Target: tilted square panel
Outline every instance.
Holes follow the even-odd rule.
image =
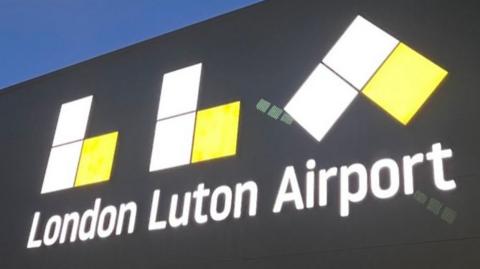
[[[41,192],[42,194],[66,189],[74,187],[75,178],[76,174],[82,146],[82,141],[71,143],[52,148],[49,158],[45,175]]]
[[[320,64],[311,74],[289,102],[285,108],[289,115],[297,122],[318,141],[322,140],[326,134],[358,94],[356,90],[330,70],[325,65]]]
[[[345,32],[328,53],[323,60],[325,64],[359,90],[363,88],[366,83],[398,44],[398,40],[388,34],[376,26],[366,20],[362,16],[357,16]]]
[[[118,132],[110,133],[86,139],[83,144],[80,161],[75,183],[75,187],[108,181],[110,178],[113,162],[115,154]]]
[[[236,154],[237,140],[240,109],[240,101],[210,108],[197,112],[194,141],[192,156],[192,163],[200,162],[223,157],[232,156]]]
[[[58,119],[53,142],[53,146],[68,143],[75,141],[81,140],[84,138],[87,126],[93,96],[89,96],[74,101],[63,104]]]
[[[150,164],[150,172],[185,165],[190,163],[195,121],[195,112],[163,120],[158,121],[156,125],[152,152]]]
[[[158,120],[190,112],[196,111],[201,77],[202,64],[198,64],[187,67],[168,73],[163,76],[163,79],[158,112],[157,119]]]
[[[402,43],[401,43],[386,61],[367,85],[362,92],[366,96],[400,122],[406,126],[412,118],[435,90],[446,76],[448,72],[443,69]]]

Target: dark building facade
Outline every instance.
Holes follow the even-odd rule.
[[[479,208],[480,174],[479,80],[480,23],[476,1],[298,1],[267,1],[99,57],[8,88],[0,92],[0,175],[1,229],[0,268],[479,268],[480,222]]]

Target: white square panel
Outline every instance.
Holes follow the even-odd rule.
[[[300,125],[318,141],[322,140],[325,135],[358,94],[356,90],[330,70],[325,65],[320,64],[311,74],[289,102],[285,108],[288,114],[294,118]]]
[[[150,165],[150,172],[183,165],[189,164],[191,159],[192,145],[194,132],[195,118],[196,113],[194,112],[175,117],[158,121],[156,125],[153,147]]]
[[[164,75],[163,79],[157,120],[195,111],[197,110],[197,105],[199,90],[202,66],[202,64],[200,63],[171,72]]]
[[[76,142],[52,148],[49,158],[45,175],[41,192],[42,194],[74,187],[74,184],[83,141]]]
[[[329,67],[358,89],[361,90],[365,84],[372,76],[397,45],[399,41],[365,19],[359,15],[355,19],[322,61]]]
[[[53,142],[53,146],[71,142],[84,139],[85,134],[86,130],[93,96],[89,96],[70,102],[66,103],[62,105],[56,127],[55,134]]]

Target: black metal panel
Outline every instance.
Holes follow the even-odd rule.
[[[380,0],[358,1],[283,1],[266,2],[135,45],[6,89],[0,95],[0,202],[1,206],[0,229],[0,268],[479,268],[480,259],[477,253],[480,246],[479,181],[480,130],[478,116],[480,112],[479,72],[480,24],[477,1],[390,1]],[[316,142],[297,124],[290,126],[271,119],[256,110],[257,100],[264,98],[283,107],[358,13],[448,70],[450,75],[408,126],[402,126],[365,98],[358,98],[321,143]],[[427,210],[410,196],[400,194],[389,200],[378,200],[370,194],[362,203],[353,205],[349,218],[340,218],[338,207],[338,182],[334,181],[329,190],[329,206],[298,211],[288,206],[279,214],[273,214],[272,209],[285,166],[293,165],[297,168],[302,191],[305,161],[314,157],[319,169],[359,162],[369,166],[379,158],[389,157],[399,161],[405,155],[428,151],[436,141],[453,150],[455,156],[447,162],[446,173],[457,181],[457,189],[443,193],[434,187],[429,166],[418,169],[416,188],[457,211],[457,219],[449,224]],[[148,173],[162,74],[198,62],[204,63],[199,107],[204,108],[236,100],[242,102],[237,156],[153,173]],[[40,191],[58,115],[61,104],[91,94],[95,96],[88,137],[117,129],[120,135],[111,180],[107,183],[42,195]],[[223,185],[232,186],[253,179],[259,186],[258,215],[199,225],[192,221],[187,227],[148,232],[148,221],[152,192],[159,187],[162,191],[164,213],[168,208],[167,199],[171,194],[193,191],[201,181],[211,188]],[[89,209],[98,196],[104,205],[135,201],[139,207],[135,232],[129,235],[30,249],[26,249],[33,213],[39,210],[44,217]]]

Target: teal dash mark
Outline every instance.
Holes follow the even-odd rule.
[[[293,119],[289,114],[285,112],[282,116],[280,120],[285,123],[285,124],[290,125],[293,123]]]
[[[262,98],[262,99],[259,100],[256,106],[257,110],[258,110],[264,113],[267,111],[271,104],[271,103],[266,100]]]
[[[441,219],[443,220],[449,224],[451,224],[455,221],[457,213],[456,212],[456,211],[448,207],[445,207],[441,215]]]
[[[270,117],[276,120],[281,119],[279,120],[286,124],[289,125],[293,124],[294,119],[287,113],[281,108],[275,105],[273,105],[268,101],[262,98],[257,102],[256,107],[256,109],[261,112],[266,114]]]
[[[430,198],[430,199],[427,205],[427,210],[431,211],[433,214],[437,215],[439,214],[441,209],[443,205],[441,202],[434,198]]]
[[[413,197],[416,201],[425,206],[425,209],[438,216],[440,214],[440,218],[444,221],[449,224],[453,224],[457,216],[457,212],[451,208],[447,206],[444,206],[442,202],[434,198],[430,198],[424,193],[418,190],[414,193]]]
[[[276,120],[278,119],[283,112],[284,111],[280,108],[274,105],[270,108],[270,109],[267,114],[271,117],[275,119]]]
[[[426,194],[422,192],[417,190],[414,195],[415,196],[413,196],[416,201],[422,204],[425,204],[428,199],[427,195]]]

